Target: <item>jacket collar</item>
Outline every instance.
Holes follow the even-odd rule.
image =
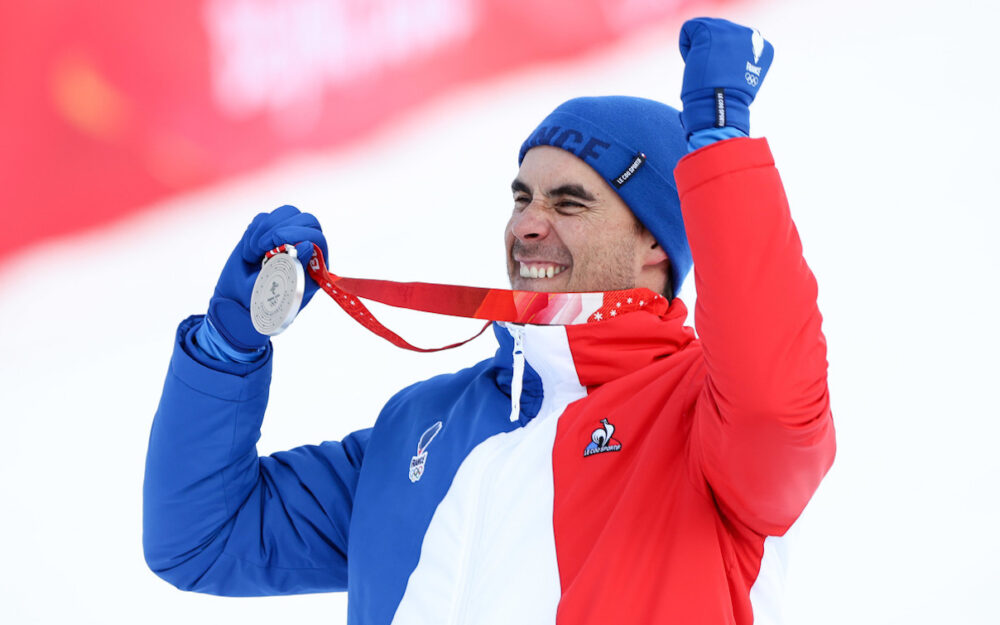
[[[494,358],[497,385],[508,397],[511,392],[514,333],[521,332],[526,363],[521,395],[522,422],[538,413],[544,397],[556,394],[571,397],[626,375],[680,351],[695,339],[693,328],[684,325],[688,310],[680,299],[675,298],[665,310],[650,312],[640,309],[571,325],[519,325],[499,322],[493,324],[499,347]]]
[[[689,310],[680,299],[674,298],[664,313],[654,315],[640,310],[601,321],[564,327],[580,384],[592,388],[619,378],[680,351],[695,339],[694,329],[684,325]]]

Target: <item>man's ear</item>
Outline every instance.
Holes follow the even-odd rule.
[[[668,256],[649,231],[645,230],[642,236],[642,249],[643,251],[641,261],[643,267],[655,266],[668,260]]]

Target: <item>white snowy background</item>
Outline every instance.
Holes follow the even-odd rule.
[[[776,46],[776,60],[752,112],[753,135],[769,137],[810,262],[819,282],[840,451],[835,465],[805,513],[789,570],[788,623],[998,623],[997,587],[1000,582],[1000,414],[995,399],[1000,384],[997,273],[1000,268],[997,140],[997,4],[992,2],[784,0],[737,6],[725,17],[757,26]],[[678,106],[682,67],[676,46],[680,19],[578,61],[540,66],[446,94],[349,149],[290,158],[270,169],[166,202],[141,216],[94,233],[43,245],[4,263],[0,277],[0,623],[343,623],[347,602],[343,594],[232,600],[179,592],[147,570],[141,552],[141,487],[147,436],[170,356],[176,323],[204,309],[220,268],[253,214],[289,202],[318,215],[328,234],[333,269],[344,275],[505,287],[502,239],[517,148],[528,131],[554,106],[571,96],[621,93],[657,98]],[[443,355],[421,355],[400,351],[359,327],[321,294],[276,343],[275,374],[260,453],[343,436],[371,424],[383,402],[404,384],[475,362],[494,351],[490,336]],[[434,344],[472,333],[478,322],[385,310],[386,323],[417,343]]]

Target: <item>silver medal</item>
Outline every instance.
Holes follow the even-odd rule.
[[[251,317],[254,328],[262,334],[272,336],[279,334],[291,324],[297,314],[304,295],[305,279],[304,272],[294,247],[288,245],[285,252],[276,254],[263,262],[263,266],[254,284],[250,304]]]

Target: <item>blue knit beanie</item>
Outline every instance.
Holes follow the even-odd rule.
[[[518,160],[519,166],[527,151],[536,146],[547,145],[563,149],[575,155],[599,173],[618,194],[641,223],[650,231],[669,257],[673,296],[678,292],[692,265],[692,258],[685,231],[673,174],[676,164],[689,150],[678,110],[652,100],[623,96],[574,98],[562,104],[549,114],[521,146]]]

